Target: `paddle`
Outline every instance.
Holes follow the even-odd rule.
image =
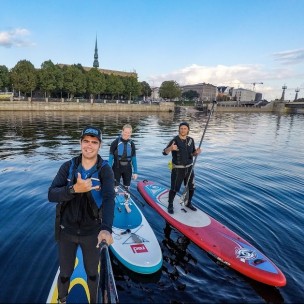
[[[133,198],[143,206],[141,207],[145,207],[145,204],[142,202],[132,193],[131,192],[130,190],[126,189],[124,185],[119,182],[117,183],[122,187],[123,191],[128,192],[126,193],[131,194],[129,195],[133,197],[131,198]]]
[[[98,303],[119,303],[119,301],[115,282],[112,267],[107,243],[104,240],[100,245],[101,250],[100,253],[100,274],[97,295]]]
[[[189,185],[188,187],[189,182],[194,166],[196,162],[198,154],[194,158],[193,164],[184,190],[183,195],[182,193],[180,200],[181,200],[180,204],[184,206],[187,201],[188,203],[189,195]],[[198,148],[200,148],[202,144],[209,122],[210,118],[213,112],[216,102],[214,99],[212,106],[211,110],[210,110],[208,118],[200,141]]]

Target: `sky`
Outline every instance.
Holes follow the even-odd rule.
[[[298,98],[304,98],[304,0],[142,0],[0,0],[0,64],[12,69],[20,60],[28,60],[38,69],[44,61],[50,60],[54,63],[75,64],[91,67],[93,63],[96,37],[98,42],[99,68],[138,73],[138,81],[146,81],[153,87],[160,86],[163,81],[174,80],[180,85],[195,84],[204,82],[219,86],[223,85],[255,90],[262,93],[264,98],[269,101],[282,96],[282,86],[286,85],[285,99],[294,100],[295,90],[299,88]]]

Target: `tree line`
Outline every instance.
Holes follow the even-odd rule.
[[[23,96],[33,97],[33,92],[38,92],[46,98],[66,98],[71,99],[77,96],[93,99],[99,98],[114,99],[126,99],[128,100],[140,98],[144,99],[151,96],[152,92],[150,85],[146,82],[138,82],[137,77],[133,76],[123,76],[112,74],[106,74],[102,73],[96,68],[92,68],[88,71],[83,68],[81,64],[65,65],[62,66],[55,64],[50,60],[42,62],[40,69],[36,69],[30,61],[25,60],[21,60],[10,70],[4,65],[0,65],[0,91],[5,91],[20,92]],[[194,91],[189,91],[182,94],[182,90],[178,83],[173,81],[164,81],[159,88],[159,96],[164,99],[174,100],[183,97],[191,100],[198,97],[198,93]]]
[[[87,71],[83,68],[81,64],[65,65],[62,66],[56,65],[50,60],[43,62],[40,69],[36,69],[30,61],[25,60],[21,60],[10,70],[5,66],[0,66],[0,90],[8,90],[21,93],[26,96],[32,97],[34,92],[41,92],[45,97],[62,98],[66,98],[71,99],[76,96],[80,96],[94,99],[98,96],[102,96],[111,99],[133,99],[144,94],[149,94],[149,90],[145,87],[149,84],[139,82],[135,76],[123,76],[112,74],[106,74],[102,73],[96,68],[92,68]]]

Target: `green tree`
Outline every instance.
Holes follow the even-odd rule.
[[[47,60],[49,61],[46,61],[41,64],[41,68],[38,73],[39,83],[40,88],[45,92],[45,97],[50,97],[50,93],[54,91],[58,87],[57,76],[57,71],[56,67],[51,60]]]
[[[164,81],[161,85],[159,89],[159,93],[160,97],[169,99],[170,101],[181,96],[181,89],[177,82],[172,80],[173,81]]]
[[[9,71],[7,67],[3,65],[0,65],[0,90],[7,90],[10,84],[10,78]]]
[[[36,88],[37,82],[37,72],[35,68],[32,63],[26,60],[21,60],[14,66],[11,72],[11,77],[14,90],[17,90],[25,94],[29,92],[32,98],[32,91]]]
[[[55,72],[56,84],[56,88],[59,92],[60,90],[60,96],[62,99],[62,91],[64,87],[64,77],[63,70],[60,66],[56,65],[55,66]]]
[[[147,82],[144,81],[140,83],[141,87],[141,96],[146,97],[147,97],[151,96],[152,92],[152,90],[150,86]]]
[[[106,93],[111,94],[112,100],[113,100],[115,95],[119,97],[120,94],[123,94],[124,90],[124,85],[122,81],[118,76],[111,74],[112,75],[108,75],[106,79]]]
[[[132,76],[130,77],[123,77],[121,78],[124,85],[124,94],[130,101],[133,96],[133,98],[137,97],[140,93],[141,87],[140,83],[138,82],[136,77],[132,77]]]
[[[84,71],[80,65],[73,65],[69,66],[64,66],[63,69],[63,73],[64,79],[63,86],[64,90],[68,93],[68,97],[69,99],[74,97],[76,93],[81,94],[85,93],[86,89],[86,76]]]
[[[105,92],[106,87],[106,83],[104,74],[100,73],[97,68],[93,68],[89,70],[86,75],[87,79],[87,93],[96,96],[96,94],[101,94]],[[90,97],[93,98],[92,96]]]
[[[191,90],[189,90],[184,92],[183,91],[182,96],[183,98],[188,100],[192,100],[196,98],[199,98],[199,93],[197,91]]]

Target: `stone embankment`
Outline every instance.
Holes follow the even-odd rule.
[[[231,106],[220,105],[216,105],[216,107],[215,111],[220,112],[288,112],[285,106],[286,103],[283,101],[271,101],[271,102],[264,106],[235,106],[229,105]]]
[[[222,104],[224,103],[220,104],[219,103],[215,105],[214,110],[216,112],[228,112],[251,113],[262,113],[266,112],[271,113],[294,113],[291,109],[286,106],[287,102],[283,101],[279,101],[275,100],[277,101],[272,101],[266,105],[264,106],[254,106],[244,105]],[[194,111],[201,111],[206,112],[212,108],[212,103],[207,103],[209,104],[203,104],[203,106],[178,106],[176,109],[179,111],[186,111],[184,110],[190,111],[191,108],[193,112]]]
[[[0,111],[43,111],[88,112],[92,111],[95,112],[173,112],[175,109],[183,110],[192,108],[194,110],[199,108],[189,106],[180,106],[176,108],[175,107],[173,102],[148,103],[140,104],[111,102],[96,103],[71,101],[58,102],[38,101],[0,101]],[[300,106],[304,109],[304,105],[296,105],[297,109],[290,106],[296,103],[289,103],[285,101],[274,100],[265,106],[238,106],[218,104],[214,107],[215,112],[241,112],[248,113],[252,112],[287,113],[297,113]],[[206,111],[207,109],[211,109],[212,104],[208,104],[208,106],[200,108],[199,110]]]
[[[57,102],[35,101],[0,101],[0,111],[47,111],[84,112],[92,111],[97,112],[174,112],[174,102],[162,102],[158,104],[149,104],[115,103],[101,103],[79,102]]]

